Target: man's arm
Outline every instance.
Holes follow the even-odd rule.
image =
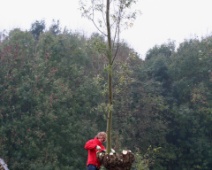
[[[87,141],[84,147],[86,150],[95,149],[97,145],[92,138],[91,140]]]

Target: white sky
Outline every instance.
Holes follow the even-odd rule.
[[[121,37],[144,58],[147,51],[154,46],[166,43],[170,40],[178,43],[182,42],[186,39],[189,39],[197,37],[201,38],[212,34],[212,15],[211,4],[212,0],[140,0],[136,7],[139,8],[142,13],[137,19],[133,27],[123,32]],[[66,27],[71,30],[88,34],[92,32],[97,32],[91,22],[84,18],[81,18],[81,14],[79,8],[78,0],[0,0],[0,33],[4,30],[8,31],[14,28],[20,28],[23,30],[29,30],[32,23],[36,21],[45,20],[47,27],[51,24],[53,19],[60,21],[60,25],[62,28]]]

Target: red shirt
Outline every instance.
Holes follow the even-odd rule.
[[[101,148],[100,152],[101,150],[105,150],[105,148],[101,142],[96,138],[95,138],[93,139],[92,139],[86,142],[85,146],[84,147],[87,151],[88,149],[88,156],[86,165],[87,165],[91,164],[96,166],[96,167],[100,168],[100,164],[101,165],[97,158],[96,154],[98,150],[97,151],[96,147],[98,144]]]

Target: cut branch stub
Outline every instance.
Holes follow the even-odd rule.
[[[7,165],[4,161],[4,160],[0,158],[0,170],[8,170]]]

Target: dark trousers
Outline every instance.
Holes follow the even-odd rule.
[[[90,165],[87,166],[87,170],[100,170],[94,165],[88,164]]]

